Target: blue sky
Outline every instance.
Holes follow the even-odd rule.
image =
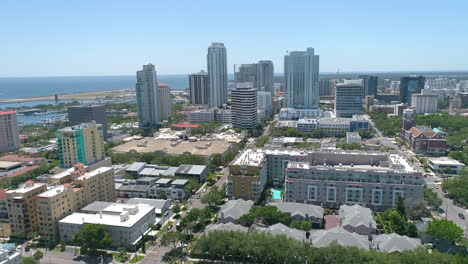
[[[468,70],[468,1],[421,1],[417,0],[373,1],[310,1],[238,0],[234,1],[176,0],[129,1],[109,0],[30,1],[2,0],[0,4],[0,77],[107,75],[132,75],[144,64],[151,62],[156,65],[159,74],[184,74],[206,69],[206,48],[214,41],[224,42],[228,50],[228,66],[231,73],[234,64],[255,62],[259,60],[273,60],[276,73],[283,70],[283,57],[286,51],[301,50],[312,46],[321,57],[320,71],[324,72],[345,71],[413,71],[436,70]]]

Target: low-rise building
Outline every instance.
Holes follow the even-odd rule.
[[[447,142],[445,134],[436,129],[432,129],[426,126],[415,126],[407,130],[405,130],[403,134],[403,138],[413,151],[419,154],[431,155],[438,156],[442,155],[446,155],[447,151]]]
[[[362,249],[368,250],[370,248],[370,244],[367,236],[356,234],[358,233],[352,233],[340,227],[336,227],[329,230],[320,230],[311,234],[311,243],[313,247],[327,247],[336,242],[339,245],[349,247],[356,247]]]
[[[222,205],[220,210],[219,217],[219,223],[228,224],[226,223],[231,223],[236,224],[241,216],[249,212],[252,207],[254,203],[253,201],[249,200],[237,199],[239,200],[229,200],[226,204]]]
[[[347,132],[346,135],[346,143],[349,144],[357,144],[361,145],[361,138],[358,132]]]
[[[86,224],[99,224],[104,225],[106,229],[110,234],[112,238],[112,246],[116,248],[134,245],[142,238],[142,236],[150,231],[150,227],[155,223],[156,215],[154,207],[140,204],[136,205],[116,203],[113,203],[98,212],[94,213],[73,213],[59,221],[58,226],[59,226],[60,240],[68,243],[73,241],[74,235],[82,229]]]
[[[454,174],[459,174],[462,170],[464,166],[464,164],[456,160],[449,157],[440,157],[438,158],[429,158],[427,159],[429,167],[435,172],[437,173]]]
[[[16,247],[16,245],[12,243],[7,243],[9,244],[0,244],[0,264],[21,264],[23,263],[22,258],[22,248],[20,247]]]
[[[158,199],[152,199],[136,198],[132,198],[127,201],[127,204],[142,204],[154,207],[155,208],[155,212],[157,216],[162,216],[167,210],[168,212],[170,205],[171,207],[171,202],[170,200]]]
[[[357,233],[361,235],[369,235],[373,233],[377,228],[376,223],[373,218],[372,211],[368,208],[366,208],[356,204],[351,206],[345,205],[340,206],[339,214],[340,218],[340,223],[341,227],[350,232]]]
[[[233,231],[238,232],[247,233],[249,228],[247,227],[229,222],[228,223],[224,223],[212,224],[208,225],[205,229],[205,233],[208,233],[212,231]]]
[[[417,238],[411,238],[407,236],[402,236],[395,233],[389,234],[384,234],[376,236],[373,241],[374,247],[377,250],[388,253],[393,253],[397,252],[400,253],[407,250],[413,250],[421,246],[421,240]]]
[[[298,120],[304,118],[313,118],[315,119],[323,117],[331,117],[333,112],[329,111],[324,111],[321,109],[304,109],[286,108],[282,108],[279,114],[280,120]]]
[[[259,200],[267,181],[267,170],[265,153],[260,149],[246,149],[237,156],[229,165],[229,173],[227,183],[227,194],[230,199],[240,199],[251,200],[255,202],[259,201]]]
[[[286,213],[290,216],[292,220],[297,221],[309,221],[319,226],[322,226],[324,210],[321,206],[300,203],[282,202],[278,203],[270,203],[270,205],[275,206],[282,212]]]
[[[305,242],[309,243],[309,241],[306,236],[306,232],[298,229],[291,228],[281,223],[278,223],[271,226],[265,228],[261,227],[256,227],[255,230],[256,230],[269,233],[274,236],[281,235],[283,235],[289,238],[294,239],[301,242]]]
[[[147,177],[138,179],[134,182],[126,182],[122,185],[117,188],[117,196],[123,198],[142,198],[161,199],[182,200],[187,198],[191,194],[186,189],[189,182],[185,179],[174,179],[154,177]]]

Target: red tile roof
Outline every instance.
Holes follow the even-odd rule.
[[[163,83],[159,83],[158,81],[158,86],[164,87],[168,87],[170,85]]]
[[[184,122],[180,124],[172,124],[172,126],[176,127],[191,128],[197,128],[201,126],[200,124],[191,124],[188,122]]]
[[[5,200],[6,198],[6,191],[8,190],[4,189],[0,189],[0,200]]]
[[[325,218],[325,230],[328,230],[333,228],[336,227],[340,226],[340,219],[339,215],[326,215]]]
[[[13,178],[28,172],[38,168],[41,166],[37,165],[31,165],[33,166],[28,166],[23,169],[16,171],[13,173],[7,175],[6,177],[9,178]]]
[[[0,115],[8,114],[12,114],[17,112],[13,110],[8,110],[6,111],[0,112]]]

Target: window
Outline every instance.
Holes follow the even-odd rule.
[[[348,187],[347,189],[346,187],[346,202],[351,203],[357,203],[362,201],[362,197],[363,191],[361,188],[352,187]]]
[[[327,202],[336,202],[336,187],[327,187]]]
[[[402,190],[393,190],[393,204],[395,207],[398,197],[400,197],[400,196],[404,198],[404,191]]]
[[[308,188],[308,200],[312,201],[316,201],[317,199],[317,186],[313,185],[309,185]]]
[[[383,190],[379,189],[375,189],[373,190],[372,191],[372,195],[371,200],[373,205],[382,205],[383,194]]]

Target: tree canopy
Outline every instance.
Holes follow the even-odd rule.
[[[81,247],[81,254],[88,255],[92,255],[96,253],[97,249],[109,247],[112,243],[112,239],[111,236],[104,225],[98,224],[86,224],[81,230],[81,231],[75,234],[74,239],[75,244]]]
[[[428,230],[427,228],[427,233],[437,238],[442,239],[448,240],[454,242],[460,241],[463,237],[463,229],[458,226],[453,222],[449,220],[445,219],[433,219],[433,221],[429,223]]]
[[[457,202],[463,206],[468,206],[468,172],[465,168],[458,176],[453,178],[454,179],[445,180],[443,181],[442,186],[448,193],[449,197],[453,199]]]
[[[245,214],[239,218],[239,222],[243,225],[250,226],[254,223],[256,223],[270,226],[277,223],[281,223],[288,226],[290,224],[291,220],[288,214],[280,211],[277,207],[273,206],[264,206],[262,207],[255,207],[250,210],[247,214]]]

